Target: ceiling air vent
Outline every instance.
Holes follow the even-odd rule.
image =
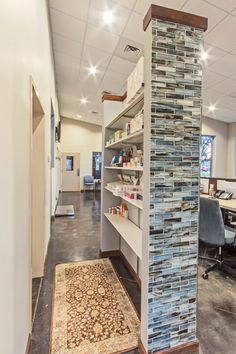
[[[131,53],[137,56],[140,54],[140,49],[136,47],[130,45],[126,45],[126,46],[124,50],[125,53]]]
[[[91,111],[91,113],[96,115],[100,113],[97,111]]]

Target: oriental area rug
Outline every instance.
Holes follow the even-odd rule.
[[[51,354],[103,354],[124,353],[137,347],[139,338],[140,324],[137,314],[109,259],[97,259],[99,260],[85,261],[74,263],[60,264],[56,266],[55,273],[55,281],[54,298],[52,322],[51,345]]]

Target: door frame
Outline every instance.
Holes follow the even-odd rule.
[[[46,191],[46,163],[45,158],[46,158],[45,131],[45,112],[43,108],[39,94],[32,76],[30,76],[30,92],[29,96],[30,106],[29,135],[30,133],[29,160],[30,187],[29,198],[30,215],[29,224],[29,267],[28,265],[29,273],[29,282],[30,286],[29,293],[29,303],[30,307],[29,316],[29,322],[31,329],[33,324],[32,319],[32,290],[33,268],[33,213],[33,139],[33,120],[36,112],[35,109],[35,105],[37,105],[38,114],[42,117],[43,122],[44,142],[43,140],[44,147],[43,152],[44,164],[44,168],[43,172],[44,176],[42,183],[43,183],[43,190]],[[45,224],[46,220],[45,213],[45,208],[46,196],[44,191],[44,205],[43,234],[43,239],[41,252],[42,256],[41,263],[44,264],[44,253],[45,231]],[[45,271],[42,268],[40,275],[43,276]]]
[[[55,144],[56,146],[55,137],[55,112],[53,102],[51,97],[50,102],[50,216],[52,219],[55,215],[55,211],[53,208],[54,195],[53,194],[54,190],[53,185],[54,180],[55,164]],[[52,165],[52,138],[53,139],[53,143],[54,151],[53,158],[54,160]],[[52,126],[52,120],[53,122],[53,127]],[[53,129],[53,131],[52,132],[52,127]]]

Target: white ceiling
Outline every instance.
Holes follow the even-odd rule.
[[[208,30],[205,35],[205,48],[208,52],[209,57],[203,68],[203,114],[209,117],[227,122],[236,122],[236,0],[100,0],[49,0],[54,56],[55,56],[56,76],[60,110],[61,115],[90,122],[94,124],[101,124],[102,118],[102,106],[101,101],[102,91],[108,91],[115,94],[123,94],[126,90],[126,80],[143,51],[144,35],[142,27],[143,19],[151,3],[208,17],[209,23]],[[103,15],[106,10],[114,12],[114,23],[109,26],[104,24]],[[127,43],[140,49],[140,56],[124,52]],[[91,65],[96,66],[98,71],[95,77],[90,75],[88,69]],[[216,104],[217,110],[213,113],[208,111],[209,104]],[[88,98],[88,102],[85,106],[79,102],[82,97]]]

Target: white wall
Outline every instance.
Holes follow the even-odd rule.
[[[28,336],[31,329],[30,311],[31,303],[31,285],[30,272],[31,256],[30,233],[31,209],[30,202],[31,198],[30,169],[30,131],[31,127],[30,112],[30,76],[32,75],[37,90],[45,113],[46,129],[46,154],[45,158],[47,187],[46,188],[46,237],[48,241],[50,234],[50,170],[48,159],[50,152],[50,100],[52,96],[57,121],[58,111],[55,91],[52,58],[50,46],[49,29],[46,2],[45,0],[2,0],[1,5],[0,38],[1,48],[0,82],[1,86],[1,119],[0,139],[1,149],[1,166],[0,181],[1,185],[0,200],[0,224],[1,228],[0,243],[0,257],[1,261],[0,280],[1,287],[0,300],[0,353],[13,354],[24,354]],[[54,184],[57,185],[58,172],[54,170]]]
[[[202,135],[212,135],[216,137],[214,143],[213,167],[212,176],[215,177],[227,177],[227,167],[228,133],[228,124],[214,119],[206,118],[208,117],[203,117],[202,124]]]
[[[80,153],[80,186],[83,190],[83,176],[92,174],[92,152],[102,152],[102,127],[97,125],[86,123],[84,122],[66,118],[62,118],[62,124],[61,147],[62,152],[68,153],[69,152],[73,153],[77,152]]]

